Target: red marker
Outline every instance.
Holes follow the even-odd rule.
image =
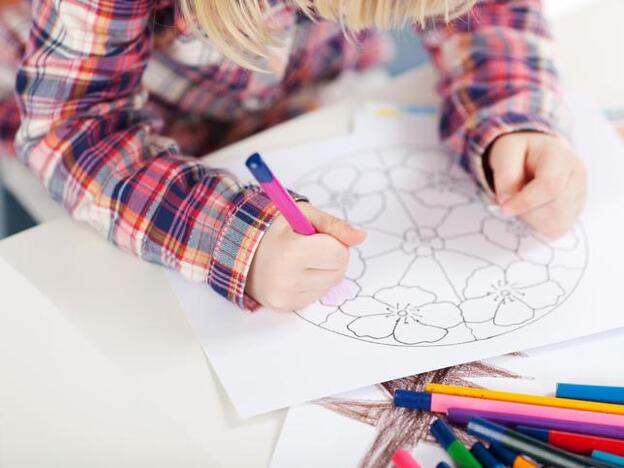
[[[393,455],[392,460],[396,468],[421,468],[421,467],[407,450],[399,450]]]
[[[620,440],[594,436],[565,432],[542,429],[524,426],[517,426],[517,431],[552,445],[569,451],[574,453],[590,455],[595,450],[603,451],[617,455],[624,455],[624,440]]]

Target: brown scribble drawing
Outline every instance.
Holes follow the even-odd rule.
[[[400,449],[413,449],[422,441],[434,441],[429,433],[429,428],[434,419],[441,416],[426,412],[395,408],[392,402],[392,396],[396,389],[422,391],[428,382],[462,386],[479,387],[469,379],[484,377],[503,378],[525,378],[507,370],[482,361],[478,361],[403,378],[380,384],[380,387],[389,399],[385,401],[359,400],[350,400],[338,398],[324,398],[315,402],[332,411],[376,428],[376,437],[360,462],[360,468],[388,468],[393,453]],[[476,440],[458,427],[457,435],[465,443],[471,445]],[[520,357],[527,356],[521,353],[513,353],[512,356]]]

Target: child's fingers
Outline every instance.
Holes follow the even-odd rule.
[[[349,260],[349,250],[343,243],[331,236],[326,234],[320,234],[300,239],[297,246],[298,254],[302,256],[303,265],[306,269],[327,270],[341,270],[345,268]]]
[[[344,244],[350,247],[360,244],[365,240],[366,236],[365,232],[355,228],[346,222],[342,220],[310,206],[304,210],[317,230],[322,233],[332,236]]]
[[[569,182],[572,171],[570,164],[565,163],[564,156],[555,152],[551,152],[540,158],[534,170],[534,178],[518,193],[501,206],[504,214],[509,216],[522,215],[554,201],[562,194]]]
[[[525,165],[526,154],[527,148],[525,135],[510,134],[499,138],[493,145],[490,154],[489,162],[494,176],[494,183],[497,202],[502,205],[520,191],[526,180]]]
[[[584,205],[585,195],[584,175],[575,172],[571,178],[569,183],[561,196],[552,202],[525,215],[523,219],[544,236],[552,238],[557,238],[567,233],[576,221]]]
[[[340,283],[344,277],[346,269],[337,270],[307,270],[302,277],[300,282],[301,292],[320,291],[326,291]]]
[[[572,207],[576,195],[572,189],[567,189],[560,198],[546,205],[529,212],[523,217],[525,221],[541,234],[550,238],[555,238],[559,237],[567,232],[575,218],[573,214],[574,211]]]

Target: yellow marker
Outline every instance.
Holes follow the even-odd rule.
[[[396,109],[388,108],[378,108],[373,111],[374,115],[378,117],[388,118],[395,117],[397,116],[397,112]]]
[[[528,404],[551,407],[565,408],[614,414],[624,415],[624,405],[552,397],[523,394],[475,388],[430,383],[425,386],[426,392],[484,399]]]

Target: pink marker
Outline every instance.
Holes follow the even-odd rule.
[[[592,411],[535,405],[529,404],[485,399],[423,392],[415,392],[403,390],[395,390],[394,405],[419,410],[430,411],[436,413],[448,414],[449,408],[500,413],[512,415],[538,417],[546,417],[554,419],[580,423],[587,423],[616,426],[624,429],[624,415],[611,414]]]
[[[393,463],[396,468],[421,468],[421,467],[408,451],[404,450],[399,450],[393,455],[392,460]]]
[[[287,221],[293,230],[297,233],[306,236],[313,235],[318,232],[297,205],[294,200],[288,192],[274,175],[258,153],[255,153],[246,160],[246,165],[258,182],[264,191]],[[342,283],[328,291],[322,301],[327,305],[338,305],[354,296],[357,289],[353,286],[352,282],[345,279]]]
[[[295,232],[302,235],[312,235],[318,233],[314,227],[299,208],[292,197],[270,170],[259,154],[256,153],[247,158],[246,165],[258,182],[264,191],[287,221]]]

